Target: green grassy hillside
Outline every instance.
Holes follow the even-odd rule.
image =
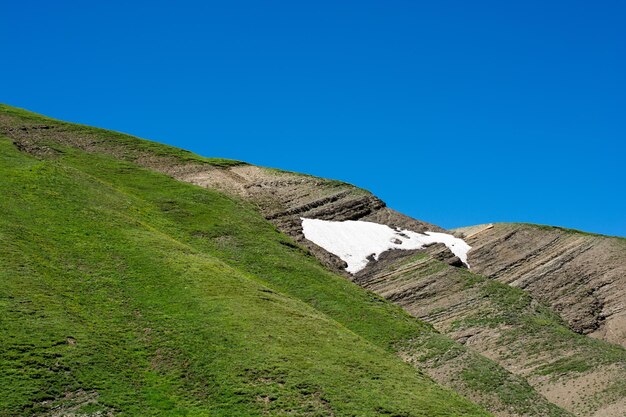
[[[414,356],[430,353],[432,344],[460,346],[391,303],[326,270],[315,258],[270,224],[250,202],[184,183],[148,169],[155,163],[163,173],[185,164],[229,167],[242,162],[200,157],[182,150],[109,131],[57,121],[0,104],[0,212],[0,415],[301,415],[360,415],[433,416],[488,415],[483,410],[436,383],[398,357],[417,342],[428,345]],[[521,379],[483,357],[462,367],[463,372],[479,373],[482,380],[498,381],[500,389],[463,382],[461,391],[497,413],[509,416],[565,416],[570,414],[548,402]]]
[[[381,346],[396,338],[419,330],[421,325],[393,306],[355,288],[341,293],[350,283],[333,278],[315,265],[320,277],[302,281],[294,271],[313,262],[246,205],[217,193],[184,184],[115,159],[64,149],[64,157],[41,161],[19,152],[8,139],[0,139],[0,415],[65,415],[113,414],[118,415],[338,415],[481,416],[488,413],[431,381]],[[264,257],[276,265],[277,278],[270,283],[263,275],[271,271],[240,269],[228,265],[215,255],[228,253],[236,263],[250,264],[250,259]],[[316,285],[331,286],[345,298],[320,298]],[[352,330],[323,312],[330,311],[354,325]],[[286,288],[300,293],[310,304],[284,294]],[[251,248],[242,239],[256,242]],[[246,250],[228,251],[239,246]]]

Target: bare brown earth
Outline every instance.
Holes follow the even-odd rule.
[[[472,247],[468,257],[474,271],[503,283],[525,290],[535,298],[548,305],[564,319],[574,331],[626,346],[626,239],[596,235],[565,229],[525,224],[496,224],[488,228],[463,228],[456,231],[469,234],[466,240]]]
[[[511,372],[522,377],[550,401],[580,416],[623,416],[626,381],[626,351],[620,347],[579,334],[570,329],[564,321],[548,307],[523,291],[473,273],[463,268],[457,268],[439,260],[447,254],[443,245],[435,245],[422,252],[416,251],[408,257],[403,251],[391,251],[382,255],[379,262],[371,264],[353,278],[355,282],[400,305],[411,314],[433,324],[435,328],[469,349],[493,360]],[[428,364],[438,370],[446,369],[455,361]],[[440,376],[438,372],[433,372],[435,380]]]
[[[45,400],[35,404],[34,407],[37,410],[35,415],[42,417],[114,417],[116,414],[115,410],[99,402],[99,396],[98,392],[93,390],[87,391],[81,389],[77,391],[67,391],[62,396]]]
[[[343,262],[305,239],[302,233],[300,217],[334,220],[366,220],[421,232],[426,230],[443,231],[439,227],[410,218],[386,207],[382,201],[368,192],[345,183],[243,164],[218,166],[183,156],[174,156],[130,144],[126,136],[104,131],[96,134],[79,126],[52,121],[48,124],[0,117],[0,132],[11,138],[24,152],[51,158],[71,147],[90,152],[105,153],[161,172],[183,181],[223,191],[256,206],[278,228],[306,247],[326,265],[363,286],[401,305],[414,316],[427,320],[446,336],[429,336],[397,348],[400,355],[439,382],[455,389],[499,416],[546,416],[569,415],[551,404],[528,387],[528,382],[551,401],[580,416],[625,416],[625,358],[623,349],[576,333],[551,309],[548,301],[525,292],[455,267],[459,263],[445,247],[436,244],[425,251],[391,251],[354,278],[343,270]],[[470,264],[475,272],[482,264],[470,252]],[[588,314],[581,314],[579,322],[583,323]]]

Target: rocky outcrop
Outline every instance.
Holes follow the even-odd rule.
[[[184,172],[180,170],[167,172],[178,179],[205,187],[217,189],[241,197],[255,205],[278,229],[294,238],[298,243],[306,247],[329,268],[348,277],[344,269],[346,264],[340,259],[304,238],[301,218],[308,218],[337,221],[354,220],[369,221],[421,232],[428,231],[444,231],[440,227],[411,218],[387,207],[384,202],[367,191],[343,182],[283,171],[247,165],[224,168],[205,168],[199,171]]]
[[[574,332],[549,308],[523,291],[473,273],[467,269],[450,266],[442,244],[427,248],[426,253],[418,251],[408,254],[404,251],[396,250],[383,253],[377,263],[371,263],[353,278],[356,283],[400,305],[412,315],[433,324],[435,328],[469,349],[493,360],[531,385],[551,402],[560,406],[579,416],[620,417],[626,410],[626,398],[620,392],[626,384],[626,350]],[[449,346],[441,354],[448,361],[426,360],[422,366],[429,367],[429,373],[434,379],[450,377],[443,369],[456,368],[471,360],[469,356],[457,362],[459,351]],[[462,369],[461,374],[472,373]],[[463,387],[454,387],[462,392]]]
[[[524,290],[553,309],[577,332],[626,346],[626,239],[596,235],[565,229],[524,224],[496,224],[491,227],[457,229],[456,233],[467,234],[466,241],[473,247],[469,254],[469,261],[474,271],[501,282]]]

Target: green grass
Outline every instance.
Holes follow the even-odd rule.
[[[247,203],[170,179],[124,161],[67,148],[54,160],[39,160],[18,152],[9,140],[0,138],[0,297],[0,416],[38,415],[66,403],[67,395],[82,391],[98,393],[97,403],[82,405],[85,411],[111,410],[121,415],[333,415],[482,416],[487,413],[447,389],[441,388],[394,355],[393,346],[399,341],[433,330],[407,315],[399,308],[324,270],[314,259],[269,224]]]
[[[241,165],[248,165],[244,162],[222,158],[207,158],[177,147],[138,138],[130,135],[94,127],[66,122],[44,116],[25,110],[6,105],[0,103],[0,116],[3,116],[0,124],[8,128],[27,126],[38,126],[45,125],[53,127],[57,138],[62,142],[67,138],[77,139],[81,142],[116,154],[118,158],[133,161],[143,156],[157,157],[179,162],[189,162],[220,167],[227,167]],[[44,144],[54,149],[64,150],[54,141],[48,141]]]
[[[21,280],[24,294],[47,293],[34,283],[46,281],[55,302],[42,302],[33,309],[35,315],[56,308],[60,314],[58,334],[48,343],[57,350],[49,352],[30,336],[23,341],[35,352],[8,344],[6,358],[13,360],[0,369],[0,411],[3,407],[2,392],[15,384],[27,390],[9,393],[7,407],[30,415],[64,402],[62,393],[80,390],[99,393],[98,404],[83,407],[145,415],[329,415],[484,415],[480,410],[434,383],[395,357],[409,345],[422,362],[437,360],[444,363],[466,353],[467,349],[405,313],[400,308],[326,270],[304,250],[262,218],[252,204],[180,182],[134,165],[138,157],[147,156],[226,167],[239,162],[199,157],[188,152],[113,132],[55,121],[5,106],[0,108],[0,126],[57,123],[63,135],[96,144],[88,154],[64,144],[63,136],[46,144],[57,151],[52,159],[39,161],[18,152],[6,142],[3,149],[6,164],[2,191],[12,198],[2,202],[13,216],[0,221],[0,244],[16,252],[0,262],[8,286],[0,296],[0,311],[14,311],[16,287]],[[515,412],[531,409],[542,415],[559,416],[568,414],[546,402],[528,384],[475,353],[468,358],[460,377],[479,394],[496,394],[499,402]],[[17,324],[0,342],[24,331],[19,323],[31,321],[30,313],[7,320]],[[18,374],[22,368],[48,369],[48,378],[23,378]],[[464,280],[469,287],[483,280],[468,272]],[[319,179],[326,186],[344,187],[344,183]],[[431,273],[448,266],[434,262]],[[499,381],[498,390],[484,381]],[[74,323],[74,316],[80,313],[84,320]],[[32,334],[47,334],[43,326]],[[81,333],[72,330],[80,322]],[[96,341],[87,346],[84,338]],[[24,358],[38,357],[33,363]],[[81,368],[94,368],[89,374]]]
[[[197,249],[223,260],[231,266],[258,278],[275,290],[301,300],[335,320],[348,329],[391,352],[395,352],[412,341],[419,340],[424,343],[418,348],[427,354],[422,360],[433,354],[444,362],[465,351],[459,344],[442,335],[434,333],[430,326],[411,317],[398,307],[371,293],[362,290],[346,280],[327,271],[290,240],[259,216],[254,207],[240,200],[229,198],[214,200],[208,206],[206,196],[212,193],[189,186],[182,187],[177,183],[163,183],[158,175],[144,176],[142,170],[141,178],[135,178],[128,168],[115,172],[110,171],[105,164],[82,163],[84,159],[67,156],[65,162],[98,178],[103,178],[128,195],[136,196],[157,206],[167,220],[161,227]],[[503,404],[518,411],[539,410],[546,415],[559,416],[568,415],[557,407],[540,400],[537,394],[523,379],[515,377],[491,361],[473,354],[465,367],[464,378],[476,392],[495,393]],[[470,380],[475,373],[488,381],[498,381],[498,389],[494,390],[492,385]],[[435,261],[429,274],[449,266]],[[479,282],[480,278],[463,270],[468,282]],[[153,185],[145,183],[148,179],[158,182]],[[425,254],[418,254],[415,258],[422,258]],[[514,290],[515,295],[522,291]]]
[[[275,290],[299,299],[328,315],[349,329],[368,339],[391,349],[394,341],[405,339],[423,330],[432,331],[430,326],[411,317],[400,308],[369,292],[363,290],[343,278],[328,271],[305,251],[263,218],[251,204],[208,190],[174,181],[167,177],[103,156],[84,157],[80,152],[68,150],[64,162],[98,179],[142,205],[142,211],[150,217],[153,226],[191,247],[220,259],[229,265],[254,277]]]
[[[503,368],[499,367],[493,362],[478,356],[472,356],[469,360],[471,363],[462,371],[462,377],[467,384],[472,388],[478,391],[491,392],[497,392],[503,403],[509,405],[517,405],[519,409],[532,415],[538,412],[538,406],[534,392],[525,380],[521,379],[512,381],[510,376]],[[563,410],[551,404],[546,409],[542,410],[540,414],[547,415],[564,415]]]

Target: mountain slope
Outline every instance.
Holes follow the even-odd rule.
[[[325,270],[306,252],[306,247],[333,271],[341,272],[343,264],[337,258],[303,238],[299,216],[339,220],[355,218],[402,226],[418,231],[442,229],[407,217],[385,207],[383,203],[369,193],[344,183],[250,166],[239,162],[204,158],[176,149],[116,133],[52,120],[3,105],[0,111],[0,130],[20,151],[38,157],[41,164],[70,171],[123,194],[126,202],[119,207],[119,215],[132,214],[129,222],[148,227],[167,241],[173,240],[186,246],[187,250],[223,263],[234,271],[267,287],[275,294],[306,306],[375,349],[381,349],[387,355],[397,354],[441,383],[453,388],[501,416],[553,416],[569,414],[550,403],[531,388],[523,377],[514,375],[478,353],[442,335],[376,296]],[[279,380],[269,390],[286,389],[278,395],[256,395],[261,411],[302,413],[310,403],[319,415],[334,413],[339,416],[357,405],[337,406],[317,390],[312,398],[301,393],[297,385],[287,385],[282,376],[275,378],[259,376],[261,382]],[[301,369],[311,368],[310,361],[288,359],[296,370],[285,368],[284,354],[274,367],[301,375],[301,384],[319,386],[344,395],[333,400],[340,402],[366,394],[368,385],[354,395],[343,385],[335,386],[332,377],[320,384],[315,376],[301,374]],[[400,393],[393,406],[395,411],[412,404],[406,415],[420,415],[424,407],[414,402],[426,397],[407,392],[406,398]],[[431,415],[459,414],[447,407],[446,400],[433,394]],[[115,411],[125,409],[95,389],[69,391],[69,398],[100,394]],[[332,354],[309,343],[307,349],[317,349],[320,362],[342,355]],[[147,168],[209,189],[200,189],[139,168]],[[359,414],[384,411],[370,401],[366,402]],[[172,288],[180,285],[169,276],[181,274],[177,269],[164,269]],[[245,340],[241,344],[246,356],[259,343]],[[180,355],[181,363],[202,363],[200,357]],[[302,245],[298,245],[274,229],[260,214]],[[250,391],[237,388],[235,398],[250,398]],[[409,371],[403,371],[390,380],[403,383]],[[246,375],[242,384],[257,386],[255,378]],[[76,245],[82,240],[89,242],[94,238],[77,234]],[[275,318],[278,324],[294,314],[284,314]],[[178,392],[181,404],[189,404],[189,398]],[[22,188],[13,183],[7,190],[14,193]],[[165,255],[159,252],[144,257],[159,259]],[[30,186],[39,189],[46,188],[46,181]],[[247,321],[267,313],[257,310]],[[166,334],[180,330],[178,321]],[[341,348],[333,345],[323,349],[340,352]],[[334,361],[335,366],[353,368],[340,361]],[[437,257],[453,263],[446,254]],[[164,337],[153,348],[170,340]],[[16,231],[5,240],[12,243]],[[22,360],[23,355],[19,352],[12,357]],[[279,349],[286,340],[275,341]],[[157,354],[149,351],[142,356],[150,357]],[[195,332],[195,319],[188,326]],[[232,410],[230,401],[222,410]],[[157,414],[161,409],[156,404],[152,409]],[[421,380],[408,384],[414,389]],[[273,328],[263,335],[274,336]],[[189,267],[198,272],[206,267]],[[306,337],[304,331],[292,337]],[[51,238],[35,237],[34,242]],[[14,224],[29,223],[24,218]],[[376,381],[386,372],[375,374]],[[377,400],[386,403],[385,394]],[[210,189],[227,193],[229,198]],[[40,366],[50,366],[43,359]],[[172,377],[171,384],[181,383]],[[158,400],[170,397],[155,395]],[[219,393],[217,403],[225,397]],[[98,271],[99,264],[89,267]],[[337,378],[346,370],[336,372]],[[455,356],[448,352],[463,352]]]
[[[285,255],[276,265],[295,269],[312,262],[249,207],[217,193],[180,183],[124,162],[65,149],[63,158],[39,161],[18,151],[10,141],[0,138],[1,247],[0,266],[0,415],[225,415],[326,415],[487,416],[486,412],[421,375],[381,345],[396,336],[420,332],[424,327],[395,307],[353,287],[342,304],[327,307],[341,314],[371,315],[354,324],[357,329],[381,342],[374,343],[310,305],[327,301],[314,295],[310,304],[285,294],[254,274],[230,266],[208,251],[196,249],[193,240],[210,240],[217,253],[223,245],[235,245],[250,232],[270,250],[245,255],[253,257]],[[340,289],[349,284],[317,267],[319,280]],[[248,229],[235,231],[220,221],[237,216]],[[382,322],[385,328],[368,329],[371,319]]]
[[[548,399],[579,416],[621,417],[626,409],[626,349],[576,333],[557,314],[525,292],[461,268],[454,268],[421,251],[409,257],[399,253],[391,253],[355,276],[355,282],[400,305],[411,314],[432,324],[440,331],[473,351],[484,355],[495,361],[511,372],[521,376]],[[448,373],[450,365],[438,362],[436,357],[426,359],[429,365]],[[457,362],[467,362],[461,351],[446,354],[458,357]],[[441,249],[433,247],[428,250],[434,254]]]

